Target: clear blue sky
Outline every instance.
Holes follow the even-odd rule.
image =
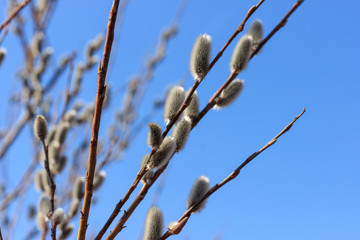
[[[239,99],[231,106],[221,111],[211,111],[193,131],[185,149],[172,159],[163,193],[158,204],[164,213],[166,224],[179,218],[185,210],[186,198],[194,180],[201,175],[208,176],[212,185],[221,181],[249,155],[261,148],[306,107],[307,111],[288,133],[241,172],[238,178],[213,195],[202,212],[192,216],[182,233],[171,239],[213,239],[218,235],[221,239],[328,240],[342,239],[353,240],[360,239],[360,176],[360,94],[360,54],[359,1],[305,1],[288,22],[251,62],[246,70],[238,76],[245,81],[245,88]],[[187,73],[186,89],[194,83],[188,73],[188,62],[193,42],[199,34],[207,33],[213,37],[213,57],[235,30],[255,0],[231,1],[191,0],[180,24],[180,32],[168,46],[166,59],[157,69],[141,108],[142,115],[150,109],[154,96],[161,96],[167,86],[175,83]],[[151,53],[164,26],[169,26],[180,1],[153,0],[132,0],[128,5],[116,49],[116,58],[108,81],[115,89],[121,86],[138,71],[145,53]],[[53,46],[56,57],[74,50],[78,53],[77,60],[83,59],[83,46],[106,27],[111,1],[80,0],[76,1],[63,0],[58,3],[56,12],[47,32],[47,42]],[[142,156],[150,151],[146,144],[147,128],[144,128],[120,161],[105,169],[108,176],[104,186],[94,195],[99,201],[91,208],[88,233],[97,233],[117,202],[122,197],[137,173]],[[8,57],[0,69],[0,79],[4,93],[0,97],[0,116],[4,116],[10,110],[7,103],[8,93],[19,89],[19,84],[14,82],[14,73],[23,60],[17,40],[11,33],[2,45],[8,50]],[[0,167],[9,169],[9,187],[15,186],[22,172],[30,162],[33,151],[30,143],[31,129],[30,124],[17,140]],[[198,89],[202,108],[229,75],[229,61],[238,36]],[[278,23],[295,1],[267,0],[250,20],[258,18],[263,21],[266,35]],[[137,239],[157,184],[155,185],[127,223],[118,239]],[[97,71],[91,71],[84,79],[85,86],[81,96],[87,101],[92,101],[96,89]],[[28,224],[23,213],[14,239],[21,239],[32,226]],[[32,187],[24,203],[36,203],[40,195]],[[102,136],[113,115],[108,111],[104,116],[101,127]],[[6,127],[10,117],[0,117],[0,127]],[[121,104],[122,96],[115,96],[112,109]],[[160,111],[153,120],[165,126]],[[0,23],[5,18],[4,10],[0,13]],[[4,9],[6,4],[1,0],[0,9]],[[66,77],[57,87],[64,86]],[[28,16],[29,8],[22,13]],[[77,226],[78,216],[73,223]]]

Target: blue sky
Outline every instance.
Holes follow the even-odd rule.
[[[277,33],[238,77],[245,80],[245,87],[239,99],[231,106],[221,111],[211,111],[192,132],[185,149],[172,159],[161,197],[157,205],[163,210],[166,224],[179,218],[185,210],[185,202],[194,180],[201,175],[209,177],[211,185],[220,182],[251,154],[259,149],[279,132],[306,106],[307,112],[276,144],[258,157],[242,171],[238,178],[214,194],[208,201],[205,209],[199,214],[193,215],[181,234],[172,239],[214,239],[217,235],[224,239],[290,239],[294,240],[331,239],[359,239],[360,209],[359,175],[360,167],[360,112],[360,77],[359,57],[360,53],[358,19],[360,1],[315,1],[305,0],[301,7],[291,16],[286,26]],[[165,61],[159,65],[141,106],[140,114],[144,115],[151,107],[154,96],[161,96],[166,88],[185,76],[187,89],[193,84],[188,68],[192,44],[198,35],[206,33],[212,36],[214,56],[232,34],[252,5],[257,3],[252,0],[235,1],[191,0],[179,26],[179,33],[169,44]],[[135,75],[144,60],[144,54],[152,53],[158,38],[165,26],[169,26],[180,1],[156,0],[152,1],[138,0],[129,2],[118,39],[110,76],[107,80],[115,89],[123,86],[130,77]],[[106,28],[111,1],[80,0],[76,1],[63,0],[58,3],[56,12],[49,26],[46,41],[51,44],[57,57],[74,50],[78,53],[76,60],[83,60],[83,46]],[[94,196],[100,201],[91,208],[88,233],[97,233],[117,202],[129,187],[138,170],[141,158],[151,150],[146,146],[147,128],[144,128],[128,149],[122,160],[106,168],[107,176],[105,184]],[[9,187],[13,187],[30,161],[32,152],[31,137],[31,123],[16,141],[12,149],[0,164],[1,168],[8,169]],[[8,57],[0,68],[0,80],[7,93],[20,89],[14,73],[23,60],[17,39],[10,33],[2,45],[8,50]],[[205,106],[207,101],[229,75],[229,61],[238,36],[203,82],[198,89],[201,107]],[[265,34],[269,33],[296,1],[273,0],[265,2],[250,20],[261,19],[264,24]],[[156,184],[128,222],[117,239],[137,239],[156,188]],[[95,69],[86,75],[81,97],[87,101],[92,101],[96,88],[97,75]],[[5,115],[10,110],[7,101],[9,94],[1,94],[0,99],[0,117],[0,128],[6,127],[11,119]],[[23,239],[24,233],[31,229],[23,212],[14,239]],[[104,115],[100,130],[101,136],[105,136],[105,129],[114,117],[109,109]],[[24,202],[36,204],[39,194],[32,187]],[[114,98],[111,109],[120,106],[123,97],[119,95]],[[165,127],[161,111],[152,119]],[[57,86],[58,95],[66,80],[64,76]],[[0,9],[4,9],[6,5],[4,0],[0,4]],[[0,23],[5,17],[3,10],[0,16]],[[27,17],[30,10],[26,8],[23,13]],[[77,226],[78,216],[73,223]]]

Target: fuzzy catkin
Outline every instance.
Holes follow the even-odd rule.
[[[187,116],[193,120],[197,118],[199,114],[199,100],[197,92],[195,91],[192,96],[190,103],[186,109],[184,111],[185,116]],[[191,90],[187,91],[186,96],[187,97],[190,91]]]
[[[65,216],[64,212],[62,208],[59,208],[55,209],[51,217],[52,222],[57,223],[55,224],[60,224],[64,221],[65,217]]]
[[[153,170],[148,170],[143,176],[141,180],[142,183],[150,183],[151,180],[154,174]],[[141,165],[140,167],[143,168],[148,162],[149,154],[147,154],[142,158]]]
[[[42,195],[44,196],[41,196],[40,201],[39,199],[38,209],[41,214],[42,214],[45,219],[47,219],[49,214],[51,211],[51,204],[50,199],[46,196]]]
[[[174,153],[176,146],[174,139],[171,137],[166,137],[160,147],[152,156],[149,161],[149,164],[150,168],[160,168],[166,164],[169,160],[172,154]]]
[[[191,208],[193,206],[197,203],[199,202],[209,189],[210,185],[209,179],[207,177],[203,176],[197,178],[194,183],[191,190],[187,200],[186,205],[187,209]],[[193,212],[199,212],[205,207],[206,201],[206,200],[201,203],[195,208],[194,208]]]
[[[213,107],[216,109],[220,109],[228,106],[237,99],[237,98],[243,89],[244,85],[244,81],[243,80],[235,79],[237,80],[233,80],[226,88],[224,88],[220,95],[216,98],[216,105]]]
[[[155,122],[151,122],[148,124],[149,130],[147,140],[147,144],[151,147],[153,147],[157,149],[161,144],[163,139],[162,134],[162,130],[160,126],[156,123]]]
[[[185,117],[182,118],[180,122],[177,123],[173,130],[172,135],[174,138],[176,145],[176,151],[182,150],[184,148],[188,138],[189,134],[191,130],[191,126],[192,122],[190,118],[185,116]]]
[[[255,19],[251,24],[248,29],[247,34],[248,35],[252,37],[253,44],[256,45],[260,43],[263,39],[263,26],[262,22],[258,19]]]
[[[93,189],[96,190],[100,188],[104,181],[106,177],[106,173],[105,171],[101,171],[95,175],[93,182],[93,187],[94,185]]]
[[[58,141],[60,144],[61,146],[64,143],[70,126],[69,122],[63,121],[58,126],[54,137],[54,141]]]
[[[75,181],[74,184],[74,186],[72,194],[73,199],[76,199],[81,200],[84,194],[85,186],[85,179],[82,177],[78,176]]]
[[[161,237],[163,230],[163,215],[161,211],[158,207],[151,207],[148,211],[147,215],[146,216],[145,227],[144,232],[144,236],[143,240],[157,240]]]
[[[184,88],[180,86],[173,86],[169,92],[165,102],[164,111],[164,119],[167,123],[168,122],[175,117],[177,112],[183,103],[185,98]]]
[[[244,35],[239,41],[234,49],[230,64],[231,69],[232,73],[234,71],[237,73],[239,73],[246,68],[250,57],[250,53],[252,46],[252,37],[248,35]]]
[[[207,73],[209,66],[211,54],[211,37],[207,34],[203,34],[205,35],[200,35],[196,40],[193,46],[191,54],[190,63],[190,70],[193,76],[196,81],[199,81],[204,78],[206,73]]]
[[[48,131],[47,126],[47,122],[44,116],[40,115],[37,115],[35,119],[33,127],[34,131],[34,135],[40,140],[45,141],[45,139],[47,135]]]

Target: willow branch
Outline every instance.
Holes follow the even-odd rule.
[[[27,121],[31,119],[32,115],[31,111],[28,107],[20,116],[16,123],[14,124],[6,135],[3,139],[0,146],[0,161],[10,147],[10,146],[19,134],[25,125]]]
[[[192,96],[202,81],[215,64],[220,58],[223,54],[227,48],[236,37],[239,33],[243,31],[245,25],[248,20],[252,15],[261,5],[265,0],[260,0],[257,4],[257,5],[251,7],[248,11],[245,17],[235,31],[222,48],[215,57],[210,64],[208,69],[204,76],[199,81],[195,81],[189,92],[189,93],[185,100],[183,104],[179,109],[177,113],[174,118],[170,120],[170,121],[167,125],[162,135],[163,139],[168,133],[181,115],[182,113],[190,103],[192,98]]]
[[[98,72],[98,84],[97,89],[95,109],[92,127],[92,134],[90,143],[88,163],[88,167],[86,179],[84,200],[81,214],[79,226],[77,240],[85,240],[86,232],[87,228],[91,202],[93,190],[93,183],[94,175],[96,167],[96,154],[97,150],[98,134],[100,126],[101,115],[103,102],[104,100],[106,87],[105,86],[105,82],[108,65],[114,36],[114,32],[116,20],[117,13],[120,0],[114,0],[109,14],[109,18],[106,37],[103,56],[102,61],[99,65]]]
[[[252,154],[240,165],[226,178],[221,182],[217,184],[216,184],[211,188],[210,188],[200,201],[186,211],[183,215],[177,222],[179,223],[185,219],[190,217],[194,210],[203,202],[214,193],[226,184],[237,177],[242,169],[260,154],[268,148],[272,146],[278,139],[280,137],[288,131],[290,130],[293,125],[305,112],[305,107],[302,112],[297,116],[278,134],[270,141],[266,144],[258,151]],[[167,239],[170,236],[176,234],[171,230],[173,229],[169,229],[160,239],[161,240]]]
[[[18,13],[32,0],[25,0],[14,8],[8,17],[0,26],[0,33],[4,27],[8,25],[13,18],[15,18]]]
[[[136,198],[128,209],[121,218],[118,223],[115,227],[113,231],[108,235],[107,239],[112,239],[122,230],[125,223],[135,209],[140,203],[144,197],[146,195],[147,191],[156,180],[160,174],[164,171],[167,166],[167,165],[156,171],[151,184],[145,184],[145,185]],[[219,89],[210,100],[206,107],[201,111],[198,118],[193,122],[192,127],[193,129],[196,125],[206,114],[215,104],[215,100],[221,92],[238,74],[236,72],[232,72],[226,81]],[[243,27],[246,21],[256,9],[256,6],[260,6],[263,1],[260,1],[258,4],[250,9],[247,15],[242,23],[239,27]],[[257,47],[260,48],[274,35],[273,30],[270,34],[273,33],[271,36],[267,36],[262,43]],[[294,11],[294,7],[285,15],[287,19]],[[179,111],[178,110],[177,117],[180,111],[184,106],[187,103],[185,99],[185,102]],[[296,2],[295,6],[296,5],[302,2],[303,0]],[[276,30],[275,33],[281,28],[275,27]],[[169,132],[163,132],[163,136],[167,136],[165,135]],[[200,84],[195,82],[194,86]],[[151,152],[154,153],[153,149]],[[250,10],[255,8],[255,10]],[[248,15],[250,11],[250,16]],[[190,103],[190,100],[187,99]],[[219,57],[223,53],[220,54]],[[284,20],[280,21],[283,22]],[[196,90],[191,89],[194,91]]]

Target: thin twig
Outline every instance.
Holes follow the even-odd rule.
[[[7,19],[0,25],[0,33],[4,27],[8,25],[13,18],[15,18],[18,13],[32,0],[26,0],[24,1],[15,7],[9,15]]]
[[[123,199],[120,200],[113,211],[111,215],[95,239],[97,240],[101,238],[109,227],[112,222],[120,211],[121,207],[124,205],[126,201],[135,189],[140,180],[146,172],[142,169],[137,173],[136,177],[128,191],[126,193]],[[242,31],[246,22],[250,17],[260,6],[265,0],[260,0],[256,6],[252,6],[247,13],[245,17],[236,30],[213,60],[209,66],[208,73],[235,37]],[[181,107],[177,113],[174,119],[168,123],[163,133],[162,134],[163,138],[166,136],[174,124],[181,114],[189,104],[191,100],[191,97],[199,85],[201,81],[196,81],[191,89],[189,94],[185,100],[184,104]],[[152,149],[148,157],[148,161],[157,149],[153,148]],[[203,76],[205,77],[207,73]]]
[[[186,211],[183,215],[176,223],[180,223],[183,219],[188,218],[190,217],[193,211],[197,209],[198,206],[214,193],[223,186],[227,183],[236,178],[239,174],[242,168],[243,168],[260,154],[268,148],[272,146],[278,139],[280,137],[285,133],[290,130],[293,125],[305,112],[305,108],[304,108],[301,113],[297,116],[278,134],[270,141],[266,144],[258,151],[252,154],[240,165],[227,177],[220,183],[216,184],[211,188],[207,191],[207,192],[202,198],[202,199],[193,206]],[[174,234],[171,228],[159,239],[163,240]]]
[[[19,134],[28,120],[30,120],[32,116],[31,110],[28,108],[26,108],[20,116],[16,123],[14,124],[6,135],[3,139],[1,143],[0,150],[0,160],[1,160],[9,148],[10,146]]]
[[[49,165],[48,151],[48,147],[45,143],[45,141],[43,138],[41,141],[42,143],[45,155],[44,166],[47,173],[50,184],[51,192],[50,202],[51,202],[51,216],[54,212],[55,208],[54,200],[55,202],[55,197],[56,185],[53,179],[52,173],[51,173]],[[56,240],[56,224],[52,224],[51,232],[51,236],[53,240]]]
[[[3,239],[1,231],[1,226],[0,228],[0,240],[4,240]]]
[[[165,169],[167,167],[167,163],[165,166],[161,168],[156,171],[152,180],[151,184],[145,184],[140,192],[128,209],[121,218],[118,223],[115,227],[113,231],[108,235],[107,239],[112,239],[124,228],[124,224],[125,224],[127,220],[135,209],[140,203],[144,197],[146,195],[147,191]],[[232,72],[227,80],[214,95],[210,100],[207,106],[200,113],[201,117],[200,117],[195,121],[195,125],[193,122],[192,129],[198,123],[215,104],[215,100],[218,95],[221,91],[223,89],[237,76],[237,73],[233,72]],[[291,12],[286,14],[287,18],[294,12],[293,8],[288,12]],[[266,41],[272,37],[266,37]],[[258,2],[261,4],[263,1]],[[150,152],[154,152],[153,150]],[[303,0],[299,1],[302,2]],[[274,35],[273,33],[271,36]],[[180,109],[178,112],[179,113]],[[164,132],[163,135],[164,137]]]
[[[114,32],[118,8],[120,0],[114,0],[110,12],[105,43],[103,56],[102,63],[103,64],[99,63],[98,74],[98,82],[96,98],[95,110],[93,120],[92,129],[92,133],[89,151],[88,168],[86,176],[86,180],[84,200],[81,214],[77,240],[85,240],[86,233],[89,214],[93,190],[93,182],[96,165],[98,134],[100,126],[102,107],[106,89],[105,84],[106,75],[111,51],[113,41],[114,37]]]

